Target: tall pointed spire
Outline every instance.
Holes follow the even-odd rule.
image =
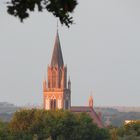
[[[54,48],[51,61],[51,66],[54,67],[63,67],[64,64],[63,59],[61,48],[59,37],[58,31],[58,27],[57,26],[57,31],[55,41]]]
[[[57,30],[56,35],[53,52],[52,56],[51,63],[48,67],[48,76],[47,74],[48,79],[43,81],[43,101],[44,109],[48,110],[61,109],[70,109],[71,103],[71,90],[67,85],[68,84],[67,79],[67,66],[64,65],[61,48],[58,31],[58,23],[57,25]],[[70,81],[69,83],[69,87],[70,87]]]

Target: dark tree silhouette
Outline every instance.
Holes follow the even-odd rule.
[[[33,12],[35,9],[35,7],[38,7],[38,11],[41,12],[45,10],[52,13],[55,17],[58,17],[61,23],[61,24],[65,24],[68,28],[70,25],[71,24],[73,24],[73,17],[69,14],[73,13],[74,10],[77,4],[77,0],[10,0],[10,2],[7,2],[7,11],[9,14],[19,18],[21,21],[22,23],[25,18],[29,17],[30,12]]]

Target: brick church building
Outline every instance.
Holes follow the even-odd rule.
[[[67,79],[67,67],[64,63],[61,48],[58,31],[57,31],[55,40],[53,52],[52,56],[51,63],[48,67],[47,81],[46,79],[44,79],[43,84],[43,107],[45,110],[49,110],[60,109],[69,110],[76,113],[84,112],[89,114],[93,120],[100,128],[104,127],[104,126],[101,119],[101,115],[97,114],[94,109],[93,106],[93,99],[91,95],[89,98],[89,106],[71,106],[71,81]]]

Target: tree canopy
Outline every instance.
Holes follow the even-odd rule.
[[[115,128],[111,129],[111,134],[112,140],[140,140],[140,121],[135,121],[133,122],[133,121],[127,124],[125,124],[119,128]]]
[[[9,0],[11,1],[7,2],[7,10],[9,14],[19,18],[21,21],[22,22],[25,18],[29,17],[30,13],[31,12],[35,11],[35,10],[37,6],[38,11],[41,12],[45,10],[52,13],[55,17],[58,17],[61,23],[61,24],[65,24],[68,28],[73,22],[73,19],[71,15],[70,15],[74,10],[77,4],[77,0]]]
[[[81,113],[75,114],[71,112],[67,111],[60,110],[54,111],[49,111],[34,109],[29,110],[23,109],[24,110],[17,111],[14,115],[12,119],[8,124],[5,130],[0,136],[0,140],[1,138],[4,140],[8,139],[13,140],[29,140],[33,139],[42,140],[46,139],[57,140],[106,140],[110,140],[110,136],[108,130],[98,128],[96,124],[93,123],[93,121],[88,114]]]

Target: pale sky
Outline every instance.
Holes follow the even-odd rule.
[[[92,92],[95,106],[140,106],[140,0],[79,0],[79,3],[73,14],[75,23],[69,28],[59,25],[59,33],[63,55],[64,61],[68,68],[68,74],[71,78],[72,86],[72,105],[87,105],[89,96]],[[6,13],[6,6],[2,3],[7,0],[0,0],[0,102],[8,102],[13,103],[16,105],[42,105],[43,100],[42,87],[42,81],[47,73],[47,67],[50,62],[53,49],[56,30],[56,25],[57,19],[52,16],[51,13],[43,12],[45,13],[34,13],[22,23],[16,18],[11,16]]]

